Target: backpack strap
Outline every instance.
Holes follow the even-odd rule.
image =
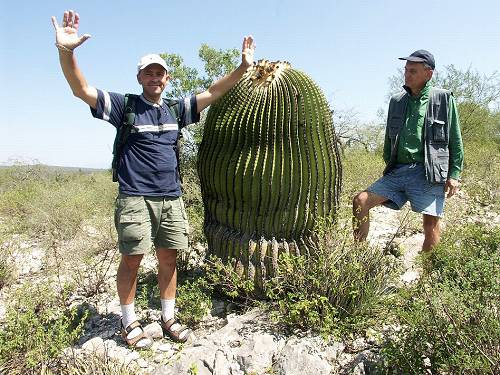
[[[176,119],[178,125],[180,125],[181,121],[179,114],[179,101],[175,99],[168,98],[164,98],[165,102],[167,103],[167,107],[172,117]],[[179,179],[181,183],[183,182],[181,173],[180,172],[180,139],[182,138],[182,134],[181,129],[178,129],[178,134],[176,142],[174,149],[177,161],[177,166]]]
[[[176,119],[177,123],[180,124],[179,109],[179,101],[175,99],[168,98],[164,98],[165,102],[167,103],[167,107],[172,117]]]
[[[119,163],[120,157],[122,153],[124,145],[125,145],[130,134],[133,125],[135,120],[136,106],[136,102],[138,95],[132,94],[126,94],[124,98],[124,111],[121,126],[116,129],[116,134],[113,147],[112,174],[113,183],[118,181],[117,174]]]

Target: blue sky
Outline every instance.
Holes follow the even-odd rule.
[[[105,168],[110,166],[114,128],[106,123],[92,118],[87,107],[72,95],[60,71],[50,16],[55,15],[60,20],[64,9],[75,9],[81,16],[80,32],[93,34],[76,52],[79,64],[90,85],[116,92],[140,92],[135,76],[137,60],[144,54],[168,52],[181,54],[188,65],[200,67],[197,55],[199,46],[204,42],[215,48],[239,48],[244,35],[252,34],[257,42],[256,59],[287,60],[297,69],[304,71],[320,85],[330,103],[337,109],[355,109],[363,121],[375,120],[377,108],[385,108],[388,80],[404,63],[396,59],[422,47],[434,53],[438,71],[448,64],[453,64],[462,69],[473,68],[485,74],[500,70],[500,0],[406,2],[393,0],[381,1],[321,1],[317,0],[301,1],[165,1],[148,2],[138,1],[30,1],[21,4],[14,1],[3,2],[0,17],[0,70],[2,113],[0,121],[0,165],[15,161],[36,162],[53,165]]]

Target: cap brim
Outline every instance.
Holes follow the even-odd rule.
[[[427,61],[425,59],[413,56],[410,56],[406,57],[401,57],[397,59],[401,60],[405,60],[413,62],[423,62]]]
[[[158,62],[150,62],[140,67],[138,67],[138,72],[139,72],[147,67],[151,65],[156,64],[162,66],[168,73],[168,70],[166,66],[167,65],[164,65]]]

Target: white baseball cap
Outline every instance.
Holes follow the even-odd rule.
[[[166,71],[168,71],[167,66],[165,60],[160,57],[159,55],[155,54],[150,54],[143,56],[139,61],[137,67],[137,71],[139,72],[143,69],[152,64],[158,64],[162,66]]]

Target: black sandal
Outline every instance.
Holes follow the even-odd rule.
[[[129,325],[125,329],[121,320],[121,335],[124,340],[127,344],[129,346],[135,349],[146,349],[152,346],[153,341],[145,332],[141,324],[136,320]],[[141,333],[134,337],[129,339],[128,336],[135,328],[140,328]],[[143,339],[149,340],[149,344],[142,346],[136,346]]]
[[[192,332],[193,331],[186,326],[181,324],[174,318],[172,318],[165,322],[161,316],[161,326],[163,331],[169,338],[175,342],[182,343],[186,343],[189,338]],[[172,330],[172,326],[177,323],[180,326],[175,329],[177,330]]]

